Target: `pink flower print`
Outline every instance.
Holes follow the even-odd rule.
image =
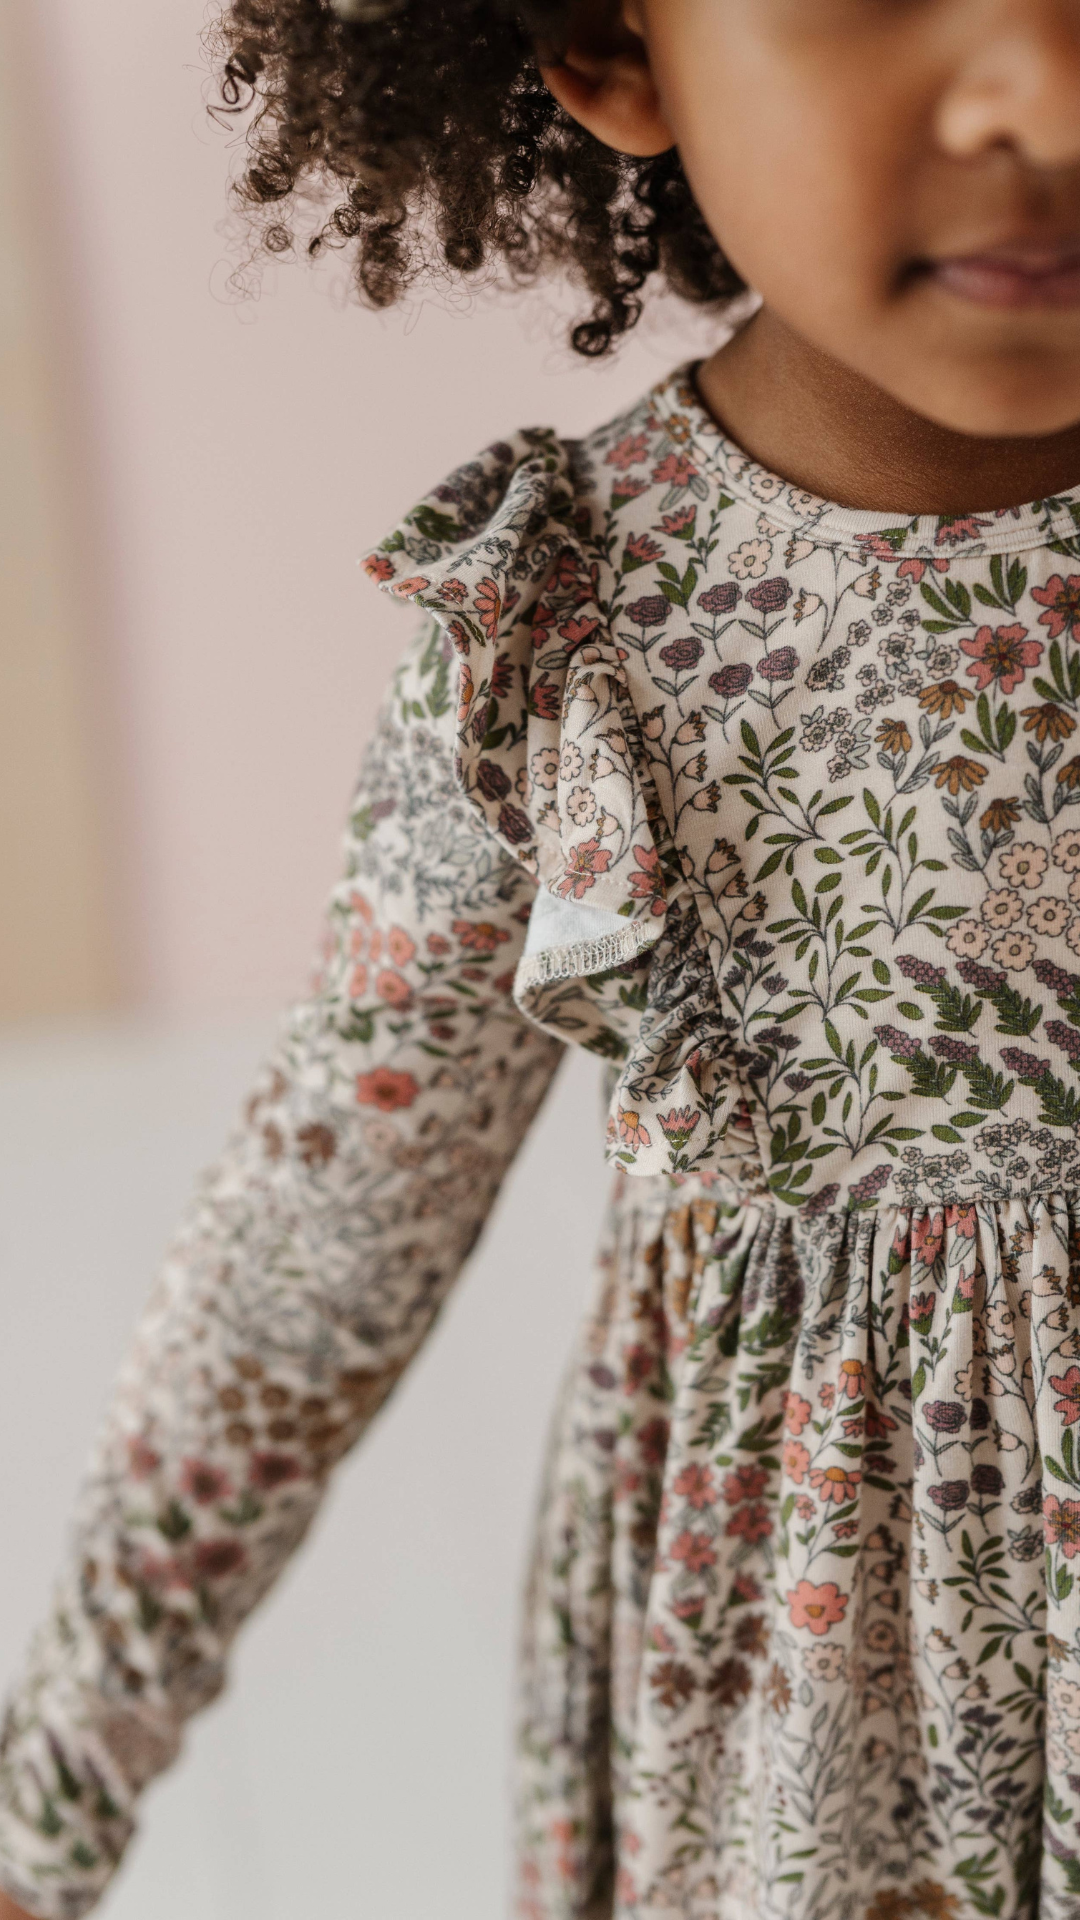
[[[679,488],[686,488],[697,475],[697,469],[685,456],[672,452],[665,457],[653,470],[652,479],[655,484],[661,484]]]
[[[561,638],[566,642],[568,651],[586,644],[600,630],[601,624],[598,619],[582,616],[569,618],[559,626],[558,631]]]
[[[670,1558],[683,1564],[687,1572],[694,1574],[702,1572],[716,1564],[716,1551],[708,1534],[685,1529],[673,1541],[670,1550]]]
[[[1051,638],[1058,638],[1068,626],[1074,640],[1080,639],[1080,574],[1071,575],[1066,579],[1059,574],[1053,574],[1044,587],[1032,589],[1032,598],[1047,610],[1039,616],[1039,623],[1047,627]]]
[[[890,561],[897,557],[898,545],[902,546],[905,535],[901,534],[898,544],[877,532],[856,535],[856,542],[867,558]]]
[[[1056,837],[1052,846],[1052,856],[1054,864],[1070,874],[1080,871],[1080,831],[1072,829]]]
[[[976,1231],[976,1211],[973,1205],[951,1205],[945,1208],[946,1226],[957,1236],[974,1240]]]
[[[835,1386],[830,1382],[825,1382],[818,1388],[818,1398],[821,1405],[827,1410],[831,1410],[835,1401]]]
[[[300,1464],[293,1456],[272,1451],[254,1453],[249,1464],[249,1478],[253,1486],[262,1491],[268,1492],[288,1483],[301,1476]]]
[[[791,679],[795,675],[798,665],[798,655],[792,647],[786,646],[766,654],[758,664],[757,671],[762,678],[771,681]]]
[[[789,1438],[782,1443],[782,1466],[785,1476],[796,1485],[802,1485],[810,1462],[810,1455],[806,1447],[799,1441]]]
[[[980,532],[991,524],[990,520],[972,515],[945,519],[940,522],[935,541],[935,545],[955,547],[978,538]]]
[[[733,613],[740,599],[740,590],[734,581],[719,583],[703,591],[698,597],[698,605],[705,613],[716,616]]]
[[[1016,843],[1000,856],[1000,869],[1002,877],[1011,887],[1022,886],[1029,890],[1039,886],[1046,871],[1048,858],[1046,849],[1034,843]]]
[[[809,1420],[812,1412],[811,1403],[790,1389],[784,1393],[784,1426],[792,1434],[797,1435],[801,1433]]]
[[[1028,630],[1017,622],[992,629],[988,626],[979,627],[973,638],[963,639],[960,643],[961,650],[972,658],[972,665],[966,671],[974,679],[980,693],[996,681],[1004,695],[1010,695],[1024,679],[1028,669],[1039,664],[1044,649],[1042,643],[1026,637]]]
[[[727,1536],[744,1538],[751,1545],[771,1536],[773,1530],[773,1519],[764,1501],[751,1501],[736,1507],[724,1529]]]
[[[443,584],[441,591],[442,597],[455,605],[462,605],[467,598],[468,590],[466,583],[457,578],[452,578]]]
[[[413,960],[416,954],[416,945],[407,932],[399,926],[394,925],[390,930],[387,937],[387,947],[390,958],[396,967],[403,967]]]
[[[228,1498],[233,1490],[232,1482],[224,1471],[210,1463],[195,1459],[187,1459],[182,1464],[179,1481],[181,1491],[199,1505],[205,1505]]]
[[[502,610],[502,599],[495,579],[487,578],[480,583],[475,592],[474,604],[480,623],[491,641],[496,638]]]
[[[129,1469],[134,1479],[139,1480],[146,1479],[162,1465],[162,1458],[147,1441],[144,1436],[136,1435],[129,1440],[127,1445]]]
[[[527,814],[520,808],[507,801],[500,808],[497,822],[498,830],[503,839],[512,846],[525,845],[529,844],[533,838],[532,824]]]
[[[952,953],[959,956],[979,959],[985,950],[989,937],[987,930],[977,919],[966,917],[955,922],[950,929],[946,939],[946,947]]]
[[[556,890],[562,897],[580,900],[595,884],[597,876],[605,873],[609,868],[612,857],[611,850],[602,847],[598,838],[594,836],[571,849],[564,875]]]
[[[944,1238],[944,1215],[941,1211],[934,1213],[924,1213],[916,1217],[913,1223],[913,1251],[916,1261],[925,1266],[933,1266],[941,1252]]]
[[[500,944],[505,943],[509,938],[509,933],[488,922],[454,921],[452,925],[452,930],[462,947],[471,951],[485,954],[494,952]]]
[[[716,1496],[715,1480],[709,1467],[697,1463],[686,1466],[675,1478],[673,1484],[674,1493],[684,1499],[691,1507],[700,1510],[715,1504]]]
[[[666,903],[663,882],[660,871],[658,854],[655,848],[644,849],[636,845],[632,852],[638,871],[631,874],[629,882],[631,894],[635,899],[652,902],[650,912],[654,918],[664,913]]]
[[[425,576],[415,576],[407,579],[395,582],[391,590],[395,596],[405,599],[414,598],[427,589],[431,583]]]
[[[442,958],[449,954],[452,950],[451,942],[441,934],[432,933],[427,936],[425,944],[428,952],[435,958]]]
[[[704,651],[701,641],[691,636],[681,636],[660,649],[660,659],[675,672],[688,671],[698,664]]]
[[[758,612],[765,615],[782,611],[787,605],[792,593],[790,582],[783,576],[772,576],[761,581],[746,591],[746,601]]]
[[[867,1437],[872,1440],[885,1438],[890,1431],[895,1431],[898,1426],[897,1420],[885,1413],[872,1403],[868,1403],[866,1411],[866,1427]]]
[[[623,472],[631,466],[644,463],[648,457],[648,437],[643,433],[624,436],[605,456],[606,463]]]
[[[365,573],[378,583],[383,583],[393,578],[395,570],[392,562],[383,554],[373,554],[364,561],[363,566]]]
[[[470,668],[466,662],[462,662],[460,671],[459,688],[458,723],[462,725],[467,721],[471,709],[474,696],[474,684]]]
[[[410,1005],[412,1000],[412,991],[404,977],[392,969],[384,969],[377,975],[375,983],[376,993],[383,1004],[398,1010],[402,1010]]]
[[[618,1120],[618,1129],[619,1137],[632,1153],[637,1153],[641,1148],[651,1147],[651,1137],[646,1127],[642,1124],[639,1114],[632,1110],[620,1109]]]
[[[350,999],[355,1000],[361,999],[367,994],[369,978],[368,967],[363,962],[359,962],[352,970],[350,977],[348,990]]]
[[[947,558],[935,557],[929,563],[919,558],[909,558],[902,560],[898,568],[898,577],[910,577],[916,584],[922,580],[929,564],[934,570],[940,573],[948,572],[949,562]]]
[[[1054,1495],[1049,1495],[1043,1501],[1044,1535],[1047,1547],[1059,1546],[1067,1560],[1080,1553],[1080,1501],[1069,1499],[1061,1501]]]
[[[731,1505],[760,1496],[768,1485],[768,1471],[759,1465],[747,1464],[734,1469],[725,1476],[722,1489],[724,1500]]]
[[[693,506],[688,505],[675,512],[663,516],[660,525],[660,530],[668,536],[676,538],[691,538],[695,529],[697,508]]]
[[[664,549],[647,534],[642,533],[628,537],[625,546],[623,556],[623,571],[632,571],[639,567],[652,563],[663,558]]]
[[[635,625],[645,629],[652,626],[661,626],[665,624],[672,610],[671,603],[662,595],[649,595],[640,598],[626,608],[626,617]]]
[[[862,1474],[837,1464],[825,1468],[814,1469],[810,1475],[810,1484],[818,1491],[825,1502],[831,1501],[838,1505],[846,1504],[855,1498]]]
[[[807,1628],[816,1635],[824,1635],[834,1625],[843,1620],[849,1599],[832,1581],[817,1586],[804,1579],[785,1595],[792,1624],[796,1628]]]
[[[356,1076],[356,1095],[358,1104],[376,1106],[381,1112],[391,1112],[401,1108],[411,1107],[420,1092],[419,1084],[411,1074],[382,1065],[367,1073]]]
[[[852,1400],[860,1397],[865,1393],[866,1377],[865,1366],[861,1361],[848,1359],[841,1362],[839,1369],[840,1378],[838,1384],[841,1394]]]
[[[246,1566],[247,1556],[244,1547],[237,1541],[229,1539],[220,1539],[200,1542],[195,1549],[193,1558],[194,1572],[198,1580],[222,1579],[240,1571]]]
[[[1050,1376],[1050,1386],[1060,1397],[1055,1403],[1055,1411],[1062,1416],[1065,1425],[1073,1425],[1080,1419],[1080,1367],[1073,1365],[1062,1375]]]
[[[673,1151],[678,1152],[686,1145],[701,1119],[701,1114],[686,1106],[658,1116],[660,1125]]]

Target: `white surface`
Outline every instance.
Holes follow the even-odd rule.
[[[314,1537],[243,1638],[229,1696],[196,1725],[181,1766],[149,1795],[144,1832],[102,1914],[113,1920],[340,1920],[501,1920],[507,1909],[507,1769],[517,1605],[544,1438],[558,1381],[584,1300],[606,1184],[600,1149],[598,1071],[583,1055],[570,1057],[505,1190],[489,1231],[427,1348],[356,1456],[343,1466]],[[0,1681],[9,1678],[48,1592],[81,1462],[126,1337],[197,1167],[215,1154],[269,1032],[268,1028],[102,1028],[0,1039],[0,1541]]]

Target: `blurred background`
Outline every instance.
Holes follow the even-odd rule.
[[[203,0],[0,0],[0,1566],[0,1687],[45,1602],[85,1449],[131,1325],[197,1168],[215,1153],[283,1002],[302,990],[356,765],[410,619],[361,580],[356,557],[443,473],[513,426],[549,422],[572,434],[619,410],[696,344],[659,315],[609,368],[574,363],[543,300],[416,299],[405,312],[377,317],[349,304],[342,262],[268,267],[247,299],[232,284],[245,253],[226,206],[237,141],[210,122]],[[450,1311],[366,1446],[341,1474],[324,1524],[244,1640],[232,1693],[199,1725],[180,1769],[149,1798],[145,1831],[105,1911],[118,1920],[279,1920],[320,1910],[392,1920],[496,1920],[505,1911],[506,1785],[516,1607],[545,1427],[584,1294],[604,1190],[597,1087],[588,1061],[569,1061]]]

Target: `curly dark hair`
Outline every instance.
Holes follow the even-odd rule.
[[[388,307],[422,274],[476,275],[491,267],[520,285],[548,268],[563,269],[592,296],[592,312],[571,331],[574,348],[584,355],[601,355],[639,319],[645,282],[658,275],[678,294],[701,305],[726,303],[744,288],[703,221],[675,150],[647,160],[614,153],[576,124],[555,102],[538,73],[538,58],[559,58],[575,0],[335,0],[232,0],[211,35],[221,77],[217,116],[248,116],[245,165],[234,192],[259,226],[262,244],[275,255],[293,249],[295,208],[315,199],[322,210],[303,243],[311,256],[334,244],[354,247],[356,288],[367,305]]]

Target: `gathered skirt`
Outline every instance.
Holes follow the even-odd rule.
[[[690,1181],[619,1179],[599,1257],[598,1285],[556,1416],[526,1607],[518,1768],[518,1913],[526,1920],[952,1920],[966,1915],[1078,1920],[1080,1910],[1080,1492],[1080,1197],[834,1215],[809,1220]]]

